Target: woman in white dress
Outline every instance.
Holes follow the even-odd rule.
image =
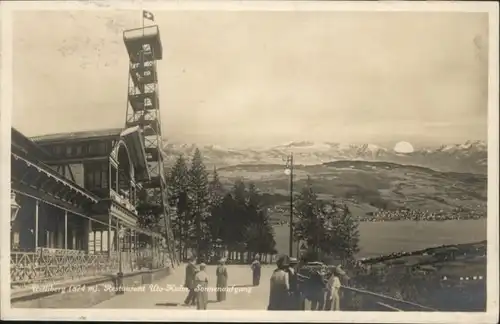
[[[208,276],[206,272],[206,266],[203,262],[199,266],[199,271],[195,274],[195,279],[197,310],[206,310],[208,301]]]
[[[333,270],[331,276],[329,277],[327,286],[329,291],[328,292],[329,299],[328,303],[329,305],[331,301],[331,305],[329,308],[331,309],[324,309],[327,310],[331,310],[336,311],[340,310],[340,296],[339,291],[341,287],[341,283],[340,278],[341,272],[339,268],[333,268]]]

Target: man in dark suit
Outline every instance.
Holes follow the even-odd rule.
[[[289,304],[289,310],[299,310],[301,301],[300,300],[300,293],[298,285],[298,273],[297,275],[298,267],[298,259],[291,257],[289,261],[289,266],[286,270],[289,276],[290,293]]]
[[[185,288],[189,289],[188,295],[187,296],[184,302],[185,305],[195,305],[196,303],[195,281],[195,277],[197,270],[195,263],[197,259],[193,256],[191,256],[186,267],[185,278],[185,285],[184,283]]]

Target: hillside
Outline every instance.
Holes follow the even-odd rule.
[[[196,147],[200,148],[206,164],[209,168],[235,165],[250,164],[260,165],[269,164],[283,164],[283,157],[293,152],[296,164],[309,165],[315,165],[333,161],[346,160],[376,161],[389,162],[426,167],[446,172],[487,173],[487,144],[482,141],[469,141],[458,144],[443,145],[436,147],[425,147],[415,148],[414,152],[404,154],[395,152],[393,149],[373,144],[345,144],[329,142],[315,142],[301,141],[265,148],[226,148],[215,145],[196,146],[189,144],[180,144],[168,143],[164,144],[165,158],[168,165],[181,154],[191,156]]]
[[[294,191],[299,192],[304,185],[308,175],[313,180],[313,187],[319,194],[319,199],[343,198],[350,206],[352,211],[358,216],[362,217],[378,209],[397,209],[405,207],[410,209],[449,212],[460,206],[464,211],[471,210],[486,212],[487,188],[487,177],[483,175],[458,173],[454,172],[441,172],[426,168],[392,163],[371,161],[338,161],[316,165],[301,165],[295,167],[294,178]],[[268,164],[264,165],[254,165],[250,164],[219,168],[218,171],[223,183],[229,186],[237,179],[241,179],[254,182],[263,193],[268,205],[287,205],[289,190],[288,176],[283,173],[283,165]]]

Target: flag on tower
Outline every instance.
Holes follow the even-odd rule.
[[[151,12],[144,10],[143,11],[143,18],[146,19],[153,21],[154,21],[154,16]]]

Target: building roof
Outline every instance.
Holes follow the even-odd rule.
[[[11,156],[14,160],[21,161],[27,166],[35,169],[49,179],[53,179],[56,183],[61,184],[85,198],[95,203],[100,199],[89,191],[77,185],[77,184],[63,176],[43,163],[39,161],[35,162],[11,152]]]
[[[132,161],[136,169],[136,175],[140,181],[148,180],[150,179],[150,175],[148,171],[148,165],[145,150],[144,144],[144,140],[141,129],[137,126],[131,127],[124,130],[120,133],[120,137],[124,139],[128,146]]]
[[[113,128],[111,129],[105,129],[85,131],[74,132],[64,133],[48,134],[39,136],[31,137],[33,141],[38,143],[61,142],[65,142],[75,140],[84,140],[94,138],[112,137],[114,136],[119,137],[121,132],[123,131],[123,128]]]
[[[13,127],[11,127],[11,143],[12,147],[24,154],[29,155],[33,157],[38,160],[44,160],[50,158],[50,153],[43,148],[42,148],[35,143],[29,138]]]

